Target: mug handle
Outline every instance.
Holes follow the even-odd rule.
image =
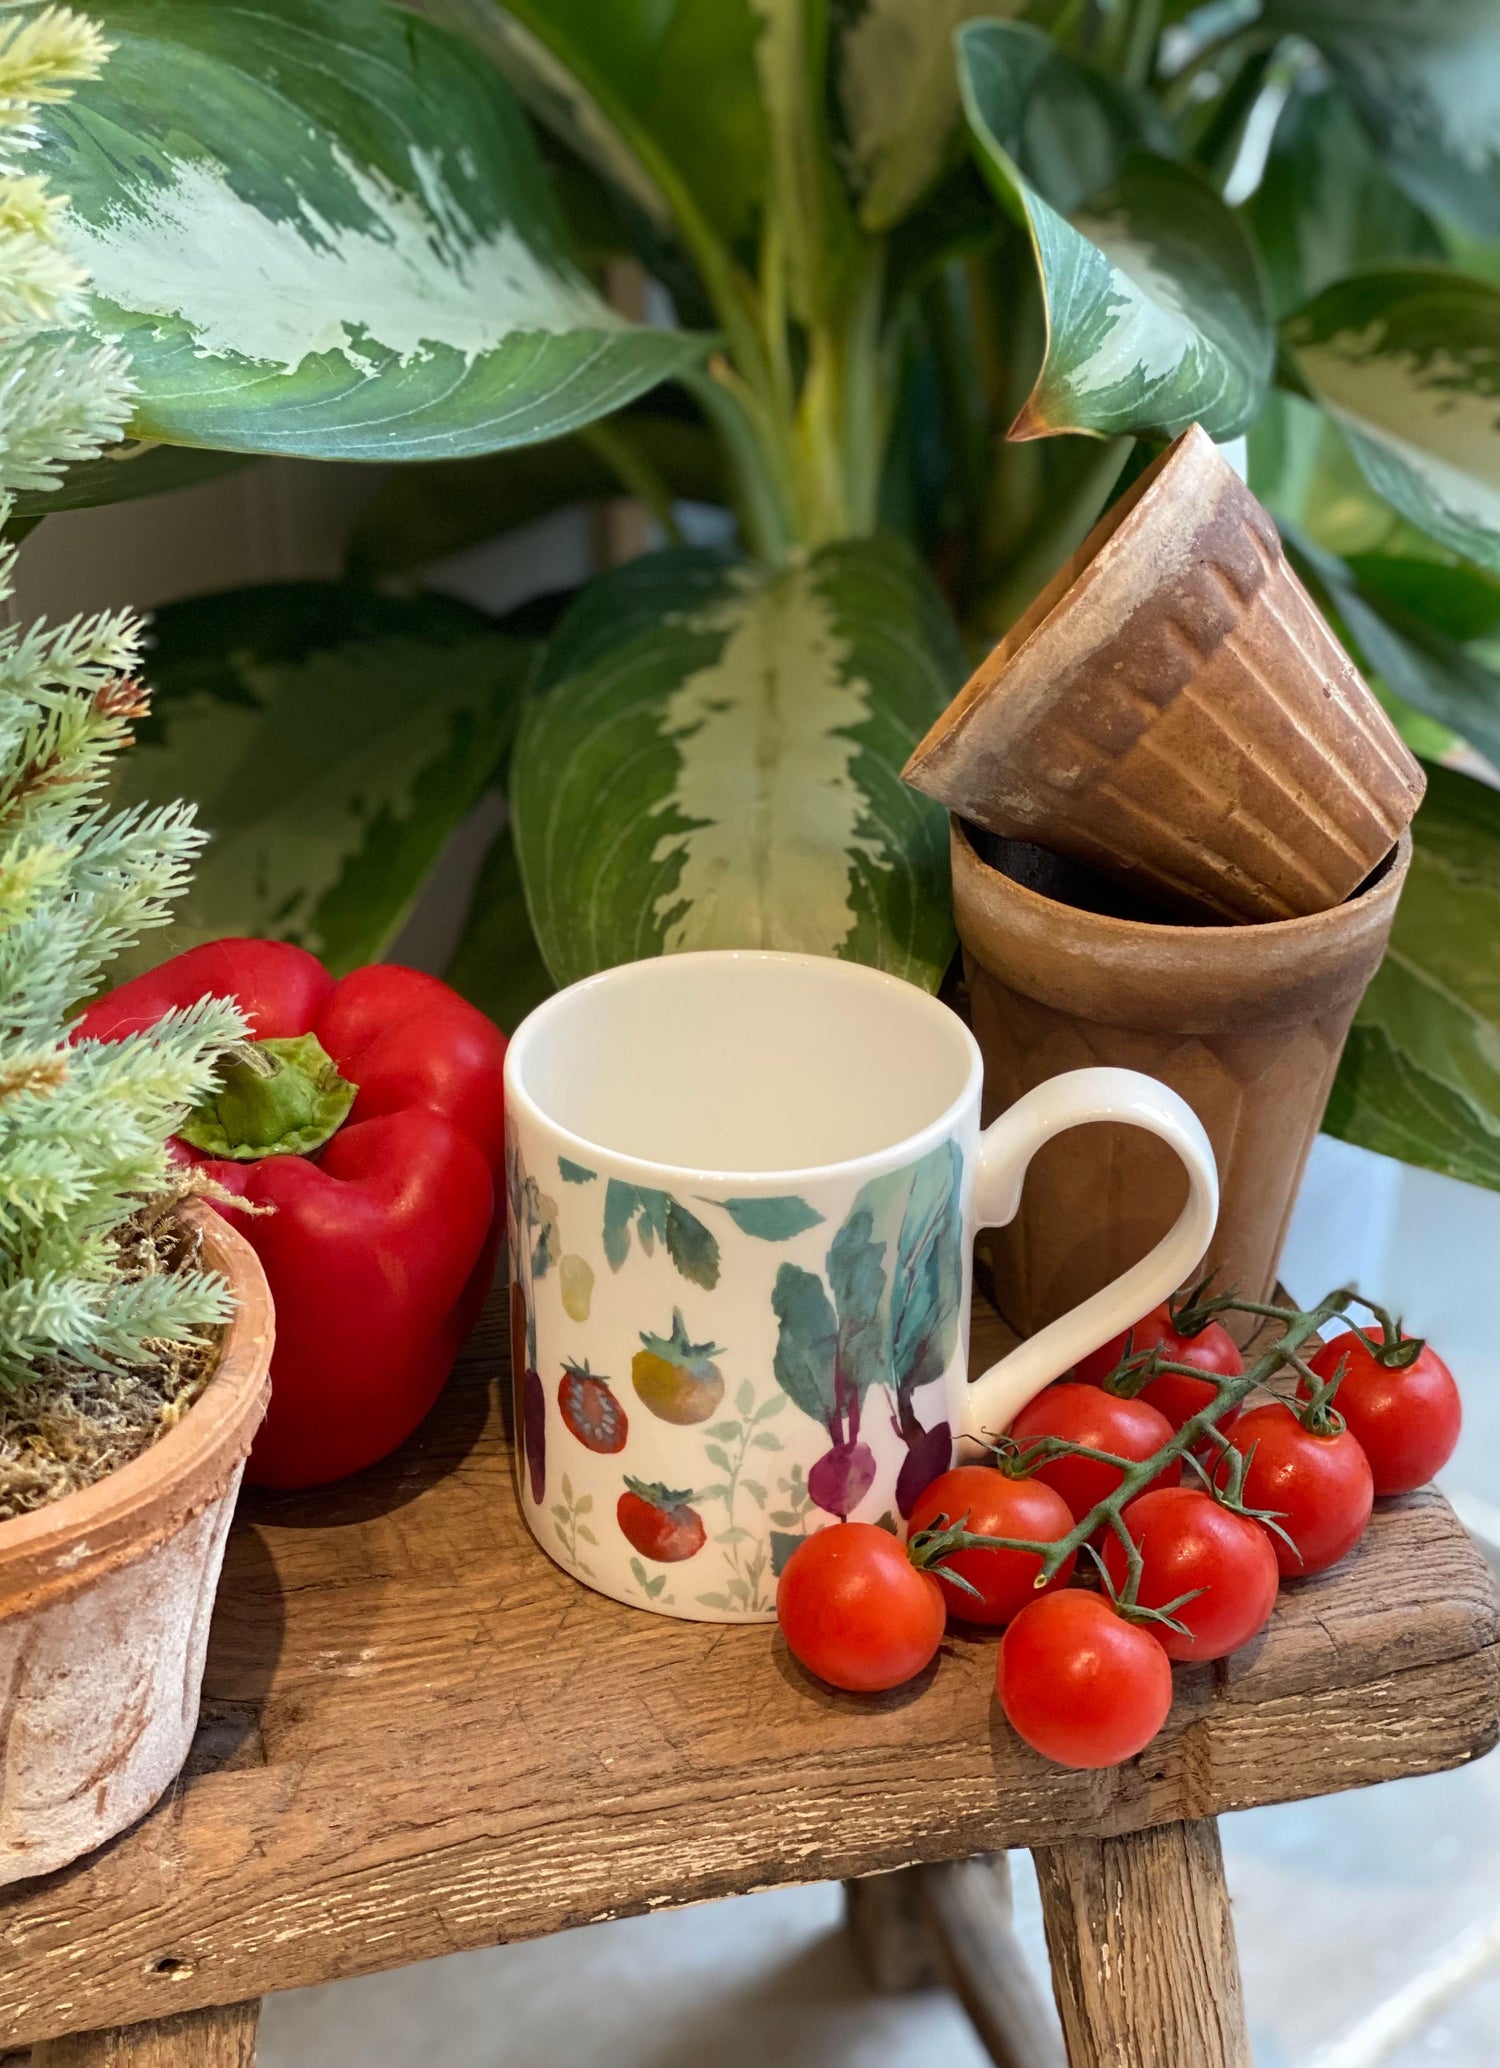
[[[978,1145],[974,1197],[978,1224],[1002,1227],[1015,1217],[1030,1159],[1046,1141],[1076,1125],[1105,1120],[1143,1127],[1170,1145],[1187,1168],[1190,1195],[1174,1225],[1144,1258],[1064,1315],[1051,1322],[995,1364],[967,1389],[964,1433],[971,1437],[1002,1432],[1022,1407],[1058,1375],[1145,1316],[1184,1281],[1205,1252],[1217,1221],[1219,1192],[1216,1162],[1207,1134],[1193,1109],[1173,1090],[1145,1074],[1124,1068],[1092,1067],[1065,1073],[1028,1091],[983,1132]]]

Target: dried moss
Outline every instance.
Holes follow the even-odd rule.
[[[149,1448],[187,1412],[206,1386],[218,1361],[220,1330],[208,1330],[201,1342],[152,1344],[156,1362],[100,1372],[62,1359],[38,1368],[34,1376],[13,1384],[0,1382],[0,1523],[95,1483]],[[201,1234],[177,1214],[175,1196],[149,1204],[118,1232],[125,1279],[200,1267]]]

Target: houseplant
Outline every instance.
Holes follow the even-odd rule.
[[[166,1149],[175,1121],[212,1088],[218,1063],[244,1031],[236,1009],[215,1000],[111,1047],[68,1041],[75,1008],[119,949],[164,917],[202,840],[188,806],[107,813],[98,798],[110,765],[148,706],[134,674],[141,627],[127,616],[0,631],[0,1688],[0,1883],[59,1867],[133,1821],[177,1773],[195,1725],[208,1618],[241,1464],[265,1405],[271,1319],[262,1276],[249,1247],[203,1206],[183,1208]],[[59,237],[62,202],[20,167],[32,114],[99,68],[105,46],[89,22],[62,11],[0,21],[0,500],[54,486],[63,462],[86,462],[119,433],[128,405],[128,372],[118,354],[59,341],[82,285]],[[0,557],[0,600],[11,593],[14,547]]]
[[[247,452],[416,462],[375,496],[355,544],[360,577],[395,575],[556,506],[628,490],[673,534],[684,498],[733,512],[734,545],[663,550],[588,584],[536,653],[509,781],[515,829],[498,840],[453,970],[503,1022],[544,985],[627,955],[735,940],[826,948],[936,983],[951,952],[942,822],[896,784],[902,754],[962,671],[954,615],[972,649],[1000,634],[1089,527],[1118,478],[1194,418],[1221,441],[1249,435],[1252,483],[1282,519],[1302,573],[1429,753],[1500,752],[1500,681],[1486,645],[1500,627],[1500,437],[1492,420],[1500,335],[1500,34],[1475,0],[1242,0],[1042,0],[1000,9],[954,0],[680,0],[646,11],[583,0],[420,0],[420,21],[379,0],[110,0],[101,12],[122,50],[108,77],[44,120],[44,153],[71,189],[97,286],[86,327],[129,350],[140,387],[128,457],[72,472],[70,503],[159,489]],[[316,665],[324,724],[311,876],[265,901],[241,852],[205,878],[217,930],[286,927],[319,951],[340,926],[351,963],[379,952],[442,838],[472,802],[482,754],[452,748],[460,724],[500,763],[508,750],[518,650],[353,583],[260,597],[247,660],[242,598],[163,615],[167,740],[141,782],[220,784],[267,678]],[[1494,1061],[1500,802],[1463,773],[1433,789],[1394,946],[1356,1021],[1329,1117],[1340,1132],[1480,1182],[1500,1185],[1500,1078]],[[396,867],[351,802],[364,796],[362,698],[386,669],[409,682],[412,646],[468,640],[488,685],[434,717],[380,803],[410,834]],[[597,290],[621,257],[655,282],[656,327],[626,325]],[[274,696],[250,730],[271,765],[285,749]]]

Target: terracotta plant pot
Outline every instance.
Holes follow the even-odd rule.
[[[952,836],[954,899],[976,1037],[983,1053],[985,1121],[1044,1079],[1085,1064],[1127,1065],[1163,1080],[1190,1103],[1207,1129],[1219,1167],[1222,1211],[1205,1265],[1253,1300],[1270,1292],[1295,1195],[1356,1006],[1382,957],[1411,857],[1409,833],[1358,894],[1334,911],[1260,926],[1193,926],[1155,921],[1118,888],[1039,848],[995,839],[954,821]],[[997,1303],[1010,1324],[1028,1334],[1090,1295],[1147,1251],[1175,1220],[1184,1200],[1183,1174],[1169,1150],[1137,1129],[1107,1125],[1074,1129],[1041,1149],[1028,1172],[1016,1220],[990,1237]]]
[[[268,1401],[273,1315],[266,1281],[252,1249],[221,1217],[200,1204],[184,1209],[201,1222],[205,1263],[227,1275],[238,1303],[212,1380],[184,1418],[145,1452],[92,1486],[0,1524],[0,1885],[55,1870],[117,1835],[155,1803],[183,1764],[196,1726],[211,1609],[245,1456]]]
[[[1147,469],[1111,509],[914,751],[905,779],[980,826],[1071,856],[1194,918],[1280,920],[1338,907],[1391,850],[1423,794],[1422,773],[1286,561],[1274,523],[1205,434],[1193,426]]]

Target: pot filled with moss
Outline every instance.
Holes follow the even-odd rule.
[[[78,1012],[118,955],[167,917],[202,838],[186,805],[112,813],[100,799],[113,761],[148,708],[136,671],[142,627],[126,613],[0,631],[0,1884],[59,1868],[118,1832],[149,1808],[180,1768],[196,1723],[210,1612],[242,1465],[267,1402],[272,1319],[266,1283],[251,1247],[193,1195],[194,1177],[174,1164],[169,1144],[184,1115],[212,1091],[246,1029],[234,1003],[212,998],[111,1044],[76,1039]],[[98,69],[105,50],[87,21],[54,9],[0,31],[0,70],[14,85],[0,136],[0,305],[9,313],[0,348],[0,533],[17,517],[16,498],[56,487],[63,464],[88,460],[123,434],[131,394],[127,368],[114,352],[58,344],[83,284],[66,253],[61,207],[15,168],[28,136],[23,107]],[[0,604],[11,597],[16,546],[0,544]]]

